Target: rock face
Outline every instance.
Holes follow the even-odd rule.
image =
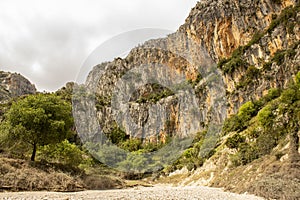
[[[36,93],[36,89],[34,85],[29,82],[26,78],[19,74],[0,71],[0,102],[2,103],[10,99],[11,98],[21,96],[27,94],[32,94]]]
[[[241,0],[204,0],[197,3],[190,13],[184,24],[174,33],[165,38],[147,41],[142,45],[132,50],[125,59],[117,58],[111,62],[103,63],[94,67],[87,79],[86,84],[91,91],[96,94],[96,113],[101,127],[105,133],[110,134],[116,121],[131,137],[141,136],[148,141],[162,141],[169,135],[184,135],[191,132],[198,132],[208,127],[211,122],[220,123],[228,116],[235,113],[240,106],[247,101],[261,97],[269,88],[284,88],[287,82],[299,69],[299,32],[299,2],[294,0],[273,1],[269,0]],[[167,88],[172,92],[165,92],[155,88],[156,83]],[[189,89],[177,89],[186,83]],[[182,99],[179,91],[185,91]]]
[[[280,1],[265,0],[253,0],[255,1],[244,0],[240,1],[236,0],[206,0],[198,3],[192,10],[184,25],[180,29],[187,32],[189,38],[192,38],[205,46],[213,60],[217,61],[223,57],[229,57],[234,50],[239,46],[247,44],[252,38],[253,34],[268,27],[272,20],[272,16],[281,12],[281,10],[285,7],[295,4],[295,1],[288,0],[284,0],[279,3],[274,3]]]

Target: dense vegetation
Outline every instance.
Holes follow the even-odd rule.
[[[72,191],[81,190],[85,188],[93,189],[97,189],[121,187],[124,183],[112,176],[116,172],[105,167],[91,156],[81,145],[74,128],[73,119],[71,111],[71,101],[72,87],[70,83],[66,87],[53,94],[41,94],[23,96],[9,101],[1,105],[0,126],[0,190],[41,190]]]
[[[300,73],[298,73],[294,81],[290,84],[288,88],[284,90],[274,89],[270,89],[268,94],[257,101],[252,102],[248,102],[241,106],[237,114],[226,120],[223,129],[223,134],[228,134],[233,133],[233,135],[227,139],[226,144],[227,147],[238,150],[232,157],[232,162],[236,165],[244,165],[271,152],[277,145],[289,135],[292,138],[296,137],[295,141],[298,141],[297,134],[299,130],[300,110],[299,111],[300,99]]]
[[[54,95],[42,94],[36,95],[31,95],[13,103],[11,107],[5,115],[3,125],[1,125],[5,127],[5,131],[7,131],[7,139],[10,141],[20,141],[32,146],[32,151],[31,160],[34,161],[35,159],[37,148],[40,146],[59,143],[70,136],[71,127],[73,126],[73,123],[71,115],[71,105],[63,101],[58,97]]]

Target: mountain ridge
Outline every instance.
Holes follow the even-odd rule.
[[[34,84],[33,84],[27,79],[25,77],[18,73],[12,73],[8,72],[0,71],[0,89],[1,91],[0,102],[3,103],[7,101],[12,98],[17,97],[28,94],[33,94],[37,91]]]

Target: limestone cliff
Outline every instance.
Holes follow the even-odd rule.
[[[151,40],[131,50],[126,58],[117,58],[113,61],[97,65],[91,72],[86,82],[87,87],[94,93],[96,111],[90,108],[88,116],[95,113],[102,129],[108,135],[114,132],[117,123],[130,137],[142,137],[144,141],[152,142],[165,141],[167,137],[176,135],[183,136],[188,132],[198,132],[202,133],[210,129],[210,124],[219,124],[237,112],[245,102],[263,102],[274,88],[280,91],[287,88],[300,70],[300,54],[299,50],[300,28],[299,0],[202,0],[193,8],[185,22],[177,31],[166,38]],[[288,105],[280,102],[284,98],[274,95],[275,100],[265,103],[266,108],[262,107],[256,108],[256,112],[241,129],[229,130],[229,135],[222,136],[219,130],[217,147],[203,157],[200,152],[202,147],[193,147],[186,152],[192,162],[192,168],[198,167],[191,177],[180,183],[185,184],[204,184],[224,187],[229,183],[227,188],[242,192],[248,191],[252,187],[251,191],[260,194],[256,189],[263,188],[268,190],[269,186],[261,186],[265,183],[262,177],[268,177],[270,187],[283,176],[298,179],[293,175],[298,174],[299,166],[297,159],[285,164],[284,157],[288,156],[285,149],[290,149],[292,141],[299,145],[299,132],[293,120],[294,111],[278,114],[280,109]],[[242,154],[246,154],[249,149],[261,148],[267,144],[269,148],[267,153],[256,152],[254,159],[261,158],[247,165],[236,168],[231,166],[231,157]],[[275,121],[271,128],[257,126],[256,114],[260,109],[264,111],[273,107]],[[239,139],[246,143],[248,150],[243,152],[236,152],[241,150],[227,148],[225,144],[228,137],[234,137],[237,132],[242,135]],[[297,182],[291,182],[288,178],[281,182],[282,186],[291,184],[290,191],[300,186]],[[279,140],[269,145],[270,142],[277,138],[276,133],[281,133],[281,147],[277,146]],[[290,170],[295,170],[289,175],[284,172],[285,167]],[[298,196],[298,193],[292,193],[282,197]],[[180,94],[189,94],[187,98],[181,98]],[[79,116],[84,120],[84,112],[80,112]],[[85,120],[85,124],[90,124],[89,120]],[[190,104],[195,109],[189,110]],[[269,139],[265,139],[267,131]],[[287,131],[290,136],[286,140]],[[232,126],[237,126],[233,120]],[[279,161],[273,159],[282,157]],[[247,180],[248,184],[241,186]],[[190,157],[193,152],[195,157]],[[181,91],[193,91],[185,93]]]
[[[171,134],[184,135],[192,121],[193,127],[189,129],[196,132],[203,130],[215,118],[219,123],[231,114],[235,113],[242,104],[249,100],[259,98],[271,87],[284,87],[289,79],[299,68],[299,16],[297,10],[292,13],[289,9],[296,5],[297,1],[289,0],[276,1],[266,0],[244,1],[232,0],[206,0],[200,2],[193,8],[184,25],[179,28],[177,32],[165,38],[148,41],[142,45],[133,49],[125,59],[117,58],[113,61],[97,65],[91,72],[86,82],[89,88],[93,88],[96,94],[96,101],[97,113],[100,124],[104,131],[109,134],[112,130],[112,124],[118,118],[118,124],[124,128],[127,134],[139,136],[145,132],[159,139]],[[130,113],[131,121],[113,111],[112,104],[115,92],[115,88],[128,73],[136,77],[130,81],[134,84],[134,91],[143,86],[137,84],[139,78],[146,82],[151,82],[144,72],[138,71],[132,74],[132,70],[145,65],[150,66],[147,73],[155,76],[151,78],[176,77],[166,72],[154,72],[160,65],[164,65],[171,71],[183,76],[194,90],[197,98],[197,104],[200,109],[196,121],[193,116],[182,114],[185,105],[192,102],[179,102],[177,94],[168,93],[161,95],[156,92],[155,103],[148,94],[153,92],[155,85],[146,87],[127,104],[128,110],[123,111]],[[220,81],[216,84],[222,88],[211,87],[208,76],[213,73]],[[130,87],[126,86],[120,92],[134,94]],[[159,110],[165,114],[157,118],[150,118]],[[274,59],[281,52],[282,60],[279,64]],[[158,125],[153,127],[149,126],[145,129],[146,122]],[[284,55],[286,51],[293,51],[288,56]],[[217,103],[216,99],[222,99],[221,103]],[[283,10],[287,10],[285,14],[280,15]]]
[[[12,73],[0,71],[0,103],[2,103],[10,99],[10,98],[17,97],[27,94],[33,94],[37,91],[34,85],[24,77],[21,75],[16,73]]]

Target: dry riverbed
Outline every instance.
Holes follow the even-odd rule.
[[[111,200],[116,200],[114,199],[123,200],[186,200],[222,200],[226,199],[231,200],[264,200],[262,198],[247,194],[236,194],[222,191],[223,189],[198,186],[175,187],[163,185],[157,185],[153,187],[137,187],[128,189],[110,190],[91,191],[73,192],[68,193],[50,192],[16,192],[0,193],[0,200],[39,200],[47,200],[53,199],[58,200],[77,200],[81,199],[84,200],[88,199],[92,200],[96,199]]]

